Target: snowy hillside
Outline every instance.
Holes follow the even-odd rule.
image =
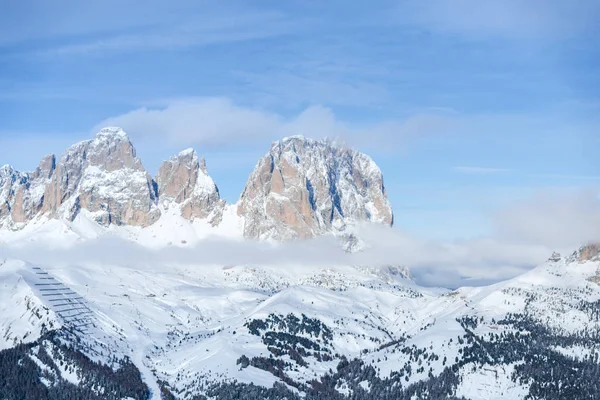
[[[422,288],[411,281],[407,270],[384,267],[279,265],[275,266],[209,264],[198,261],[160,265],[150,262],[143,268],[116,263],[112,265],[53,261],[36,265],[13,260],[2,260],[1,277],[0,350],[0,362],[7,363],[10,357],[30,360],[47,391],[69,382],[83,390],[102,390],[81,383],[84,376],[109,386],[120,379],[117,371],[128,371],[141,379],[135,399],[147,396],[186,399],[199,398],[344,399],[461,398],[478,399],[511,398],[594,398],[598,392],[600,329],[600,261],[597,248],[587,247],[568,257],[553,256],[550,261],[517,278],[487,287],[460,288],[454,291]],[[94,369],[85,370],[84,359],[95,360],[110,366],[113,375],[101,375]],[[119,393],[106,391],[104,398],[121,398]],[[26,347],[14,347],[20,343],[31,343]]]

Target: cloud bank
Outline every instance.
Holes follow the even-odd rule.
[[[600,200],[592,190],[567,195],[550,192],[539,193],[527,200],[513,205],[494,214],[496,233],[490,236],[458,241],[433,241],[410,236],[399,229],[369,224],[357,227],[357,232],[367,247],[362,251],[350,254],[343,251],[335,238],[327,237],[276,245],[252,241],[208,238],[191,247],[168,247],[153,249],[111,236],[82,242],[69,248],[58,249],[32,244],[15,247],[3,246],[0,250],[0,257],[21,259],[44,265],[71,265],[84,264],[125,265],[137,268],[160,265],[234,265],[269,266],[282,268],[323,267],[346,265],[376,266],[401,265],[409,267],[417,283],[428,286],[454,287],[492,283],[513,277],[530,269],[546,260],[554,250],[570,252],[589,241],[600,241]]]
[[[219,146],[234,143],[245,143],[263,139],[274,140],[285,136],[304,135],[313,138],[340,138],[357,145],[374,144],[388,147],[402,142],[405,138],[418,135],[446,132],[457,126],[457,122],[442,115],[422,113],[413,115],[403,120],[392,120],[369,124],[350,123],[338,118],[330,108],[317,105],[309,107],[295,115],[287,116],[257,108],[247,107],[236,104],[229,98],[219,97],[172,99],[151,107],[142,107],[120,115],[108,118],[96,125],[93,130],[97,131],[106,126],[120,126],[134,138],[167,140],[170,144],[185,146],[190,145]]]

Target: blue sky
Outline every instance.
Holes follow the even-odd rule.
[[[27,0],[5,4],[0,15],[0,164],[9,163],[22,170],[32,170],[43,155],[52,152],[60,154],[70,143],[89,138],[101,125],[122,125],[128,132],[146,166],[153,174],[162,160],[191,145],[207,158],[208,169],[228,201],[235,202],[258,157],[265,153],[271,141],[290,134],[339,137],[373,157],[382,168],[399,229],[427,239],[462,240],[487,235],[524,234],[526,228],[503,228],[497,218],[507,210],[538,209],[531,199],[552,198],[556,202],[546,208],[552,212],[580,207],[561,214],[567,220],[587,221],[578,212],[597,212],[594,194],[600,186],[600,47],[598,43],[600,8],[598,1],[511,0],[488,2],[469,0],[391,1],[219,1],[88,1],[84,2]]]

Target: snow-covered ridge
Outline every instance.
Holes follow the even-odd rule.
[[[89,262],[74,267],[61,262],[40,268],[12,260],[0,262],[0,277],[5,289],[0,291],[0,346],[7,349],[20,341],[35,342],[42,333],[42,324],[60,326],[66,321],[58,315],[66,306],[85,304],[86,333],[82,339],[95,345],[110,344],[110,355],[129,356],[155,394],[160,381],[180,400],[206,393],[211,384],[251,383],[266,390],[276,382],[289,390],[271,399],[290,399],[296,388],[312,391],[311,382],[318,381],[340,394],[339,399],[359,392],[363,398],[410,398],[405,392],[420,387],[430,390],[443,388],[445,396],[419,392],[413,398],[446,398],[459,395],[472,400],[509,397],[520,400],[532,393],[555,393],[559,398],[590,398],[582,391],[597,371],[600,287],[594,279],[600,270],[600,262],[557,257],[517,278],[484,287],[466,287],[451,291],[425,289],[404,278],[402,269],[336,267],[321,269],[288,264],[285,268],[237,265],[231,266],[186,263],[166,265],[148,263],[140,269],[123,264],[102,265]],[[52,304],[35,285],[41,283],[45,272],[57,283],[71,290],[66,294],[74,303]],[[110,358],[102,350],[94,356],[106,363]],[[578,397],[570,397],[567,393],[584,393]],[[212,398],[227,399],[226,393]],[[575,378],[582,373],[587,379]]]

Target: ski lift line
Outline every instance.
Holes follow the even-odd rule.
[[[81,308],[74,308],[72,309],[58,310],[56,311],[60,314],[64,314],[65,317],[72,317],[78,315],[85,314],[89,314],[92,312],[88,311],[80,311],[85,309]],[[74,312],[75,310],[76,314],[69,314],[67,313]]]
[[[73,307],[70,309],[85,309],[88,308],[83,305],[84,304],[77,303],[64,303],[60,304],[53,304],[53,307],[61,307],[68,306]],[[63,310],[56,310],[59,311],[65,311]],[[72,306],[77,306],[75,307]]]
[[[73,324],[69,327],[74,331],[81,332],[85,329],[88,324]]]
[[[89,319],[81,318],[76,318],[78,319],[66,320],[64,321],[71,326],[76,327],[83,327],[91,325],[91,321]]]
[[[90,323],[90,321],[88,318],[84,317],[77,317],[75,318],[67,319],[65,318],[64,320],[66,324],[72,325],[76,323],[84,324],[86,325]]]
[[[57,292],[56,295],[62,295],[67,294],[67,292]],[[67,288],[65,288],[67,289],[63,288],[59,288],[56,290],[72,290]],[[79,294],[71,291],[71,293],[72,293],[76,295],[77,295]],[[46,294],[50,295],[53,293],[48,293]]]
[[[86,323],[90,321],[89,314],[90,313],[80,312],[76,314],[64,315],[59,314],[64,320],[65,322],[82,321],[86,322]]]
[[[57,292],[59,293],[44,293],[41,295],[45,297],[54,296],[63,296],[64,299],[64,296],[76,295],[78,293]]]
[[[85,322],[85,323],[89,322],[89,317],[84,315],[83,315],[78,314],[71,317],[61,317],[65,323],[71,325],[76,322]]]
[[[40,267],[31,267],[36,277],[33,284],[40,293],[49,303],[49,305],[63,321],[65,325],[78,332],[87,335],[89,331],[86,327],[93,326],[93,312],[87,305],[83,296],[80,295],[45,271]]]
[[[61,297],[59,298],[50,299],[47,301],[54,302],[66,301],[69,302],[71,304],[84,304],[79,300],[83,299],[82,297],[70,298]]]
[[[60,303],[58,304],[54,303],[50,305],[54,308],[61,307],[82,307],[83,309],[84,305],[83,304],[76,302],[68,302],[66,303]]]
[[[73,318],[63,318],[63,320],[66,325],[73,326],[74,324],[85,323],[87,323],[86,324],[90,322],[89,318],[85,316],[77,316]]]
[[[37,286],[51,286],[64,285],[61,283],[37,283],[33,285]]]
[[[59,312],[58,314],[63,320],[67,322],[79,319],[88,319],[89,317],[89,313],[84,312],[80,312],[74,311],[76,312],[75,314],[71,314],[63,313]]]
[[[81,310],[85,310],[87,309],[84,307],[79,306],[77,307],[73,307],[64,309],[56,310],[57,312],[62,313]],[[69,306],[71,305],[66,305]],[[88,311],[84,311],[86,312]]]
[[[49,299],[49,301],[73,301],[83,299],[83,297],[61,297],[63,298]]]
[[[90,313],[87,311],[85,311],[85,309],[80,307],[78,308],[72,308],[68,309],[56,310],[56,312],[65,316],[68,316],[77,315],[81,313]],[[69,314],[71,313],[76,313],[74,314]]]

